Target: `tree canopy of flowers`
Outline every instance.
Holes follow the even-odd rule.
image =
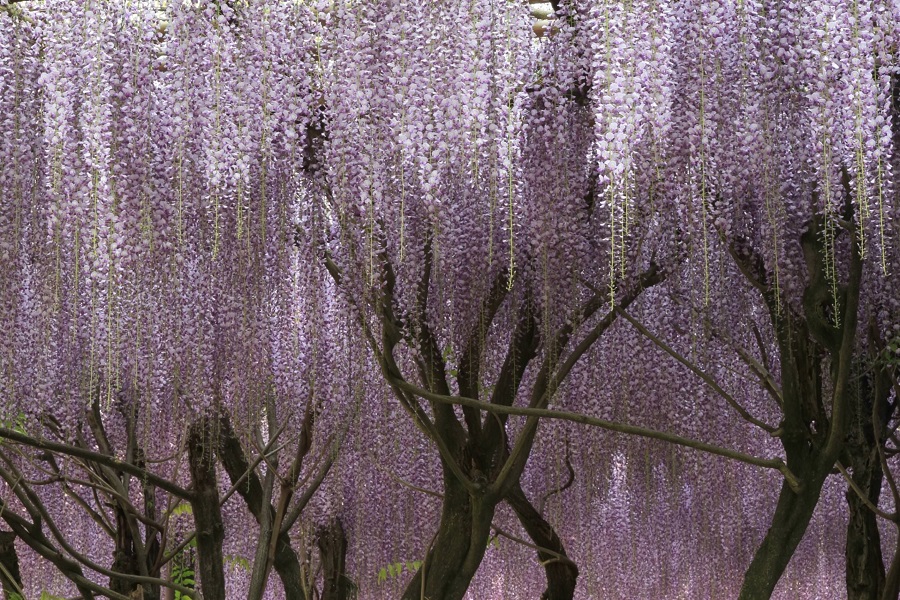
[[[900,438],[900,2],[893,0],[564,0],[545,6],[509,0],[270,0],[0,0],[0,588],[5,598],[377,599],[824,598],[895,600],[900,596]]]

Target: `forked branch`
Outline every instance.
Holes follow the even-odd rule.
[[[765,459],[665,432],[605,420],[578,413],[551,409],[495,405],[469,398],[458,396],[444,396],[436,394],[402,380],[395,379],[390,383],[405,391],[433,401],[472,407],[492,413],[539,418],[548,418],[569,421],[597,427],[603,429],[667,442],[753,465],[777,470],[781,472],[790,487],[796,491],[800,490],[799,480],[787,467],[781,458]]]
[[[668,354],[681,364],[686,367],[718,394],[745,420],[771,434],[777,429],[754,417],[730,394],[726,391],[709,375],[651,332],[642,324],[620,307],[616,307],[615,311],[658,347]]]

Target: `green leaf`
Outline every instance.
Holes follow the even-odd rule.
[[[189,589],[195,589],[195,573],[193,569],[189,567],[181,568],[176,565],[172,567],[172,582],[178,585],[180,585]],[[174,600],[184,600],[185,597],[177,590],[174,593]]]
[[[422,565],[422,561],[417,560],[413,561],[397,561],[389,564],[379,569],[377,577],[378,583],[384,583],[389,579],[393,579],[402,575],[405,566],[406,570],[410,572],[416,572]]]
[[[900,337],[895,337],[887,343],[880,357],[880,361],[882,365],[889,368],[900,366]]]
[[[0,419],[0,426],[11,429],[20,434],[27,434],[25,428],[26,420],[26,416],[22,411],[14,418],[4,419]],[[3,445],[3,440],[0,440],[0,445]]]
[[[248,571],[252,570],[250,561],[246,558],[242,556],[236,555],[225,555],[225,561],[226,563],[235,565],[239,566]]]
[[[479,385],[479,392],[484,395],[488,395],[492,394],[495,387],[494,385],[490,385],[484,386]]]
[[[196,581],[194,567],[194,554],[189,543],[175,558],[172,564],[171,573],[171,582],[189,589],[195,589]],[[184,600],[184,596],[180,592],[176,590],[174,594],[174,600]],[[196,538],[192,542],[196,546]]]
[[[416,561],[407,562],[406,565],[407,570],[414,573],[415,572],[421,567],[421,561],[415,560]]]

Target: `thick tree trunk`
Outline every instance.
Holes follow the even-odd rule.
[[[787,566],[797,546],[805,534],[811,518],[817,504],[825,476],[811,480],[804,480],[804,487],[800,494],[796,493],[785,483],[783,484],[771,525],[746,572],[738,600],[768,600]]]
[[[17,554],[15,548],[15,543],[16,535],[12,532],[0,531],[0,568],[0,581],[5,600],[9,600],[22,589],[22,583]]]
[[[273,566],[283,585],[286,600],[306,600],[306,596],[302,586],[303,573],[297,556],[290,544],[290,539],[287,534],[279,533],[276,542],[276,553],[274,559]]]
[[[200,585],[204,600],[226,600],[223,547],[224,535],[224,528],[219,501],[218,485],[215,467],[215,450],[210,419],[202,418],[190,426],[188,440],[189,462],[194,494],[191,502],[196,532]]]
[[[318,532],[317,544],[319,548],[324,571],[323,578],[324,582],[321,600],[353,600],[356,596],[356,585],[345,575],[345,565],[347,542],[343,527],[339,519],[335,518]]]
[[[870,385],[867,377],[860,377],[857,384],[859,393],[853,395],[850,402],[850,421],[851,425],[845,450],[845,465],[851,470],[853,482],[874,507],[878,505],[884,475],[882,471],[874,428],[873,419],[882,420],[882,403],[886,405],[887,395],[881,390],[887,386]],[[854,489],[848,488],[846,495],[849,512],[845,553],[847,600],[880,600],[885,583],[885,571],[881,549],[881,542],[876,516]],[[873,413],[873,402],[876,409]]]
[[[549,551],[538,550],[538,558],[544,566],[547,578],[547,588],[541,596],[541,600],[573,600],[579,569],[567,556],[562,542],[553,528],[534,507],[528,500],[520,486],[516,485],[506,499],[507,503],[512,507],[529,536],[536,545]]]
[[[274,485],[275,472],[271,465],[264,477],[262,507],[258,517],[259,531],[256,548],[253,559],[247,600],[262,600],[268,581],[270,573],[269,559],[274,517],[272,511],[268,510],[270,503],[270,495]]]
[[[462,600],[479,566],[487,548],[491,525],[497,502],[480,496],[473,496],[456,480],[445,474],[445,491],[440,524],[434,541],[421,567],[410,582],[402,596],[402,600]]]
[[[849,509],[849,515],[845,555],[847,595],[848,600],[879,600],[885,584],[885,572],[881,549],[881,544],[876,515],[863,502],[854,490],[850,489],[846,493]],[[877,506],[881,488],[882,474],[878,457],[870,456],[868,461],[857,461],[853,469],[853,478],[872,503]]]
[[[113,563],[110,568],[117,573],[128,575],[139,575],[138,559],[136,555],[133,541],[124,511],[120,506],[114,506],[116,528],[115,546]],[[130,580],[112,575],[109,579],[109,588],[118,593],[128,596],[140,585]]]

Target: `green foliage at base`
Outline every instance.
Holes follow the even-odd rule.
[[[195,589],[194,553],[193,548],[197,545],[193,539],[192,543],[185,547],[173,561],[170,575],[172,583],[190,589]],[[186,600],[182,593],[176,590],[174,593],[174,600]]]

